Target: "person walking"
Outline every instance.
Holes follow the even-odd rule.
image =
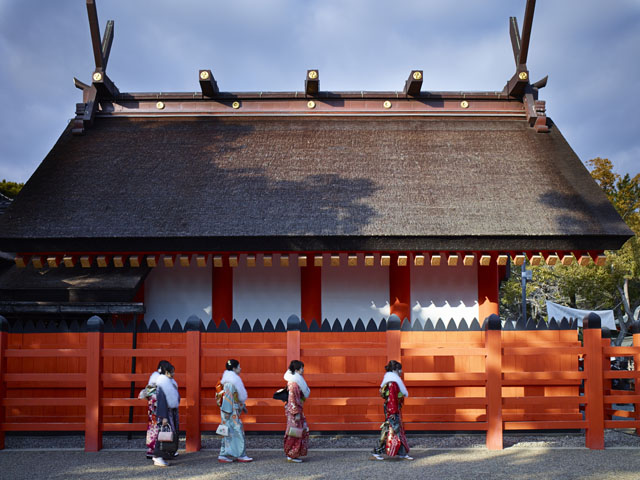
[[[310,394],[310,390],[303,376],[304,370],[304,364],[299,360],[293,360],[290,364],[288,369],[284,375],[284,379],[287,381],[288,395],[288,400],[285,406],[285,411],[287,422],[284,439],[284,451],[287,457],[287,461],[297,463],[303,462],[301,458],[307,455],[309,434],[309,430],[303,410],[303,404]]]
[[[172,448],[168,449],[171,453],[165,452],[161,447],[161,442],[156,440],[152,457],[154,465],[164,467],[169,466],[164,457],[169,455],[173,456],[177,451],[178,445],[179,423],[179,413],[178,409],[180,401],[180,396],[177,383],[174,379],[175,369],[173,365],[169,364],[166,368],[165,372],[160,374],[157,378],[156,383],[156,412],[157,424],[160,428],[169,425],[173,434]]]
[[[148,421],[146,437],[146,456],[148,459],[152,459],[159,430],[156,415],[157,396],[156,395],[156,383],[159,376],[167,372],[167,367],[171,366],[170,362],[165,360],[161,360],[158,365],[157,370],[151,374],[146,387],[140,392],[139,397],[141,399],[146,399],[148,403],[147,407]]]
[[[401,377],[402,371],[402,364],[392,359],[385,367],[386,372],[383,378],[380,388],[380,394],[384,400],[384,405],[385,421],[381,427],[381,434],[378,444],[374,449],[372,453],[372,458],[376,460],[384,460],[382,454],[386,453],[390,457],[398,456],[400,458],[407,460],[414,460],[409,455],[409,448],[403,427],[401,411],[404,400],[409,394]]]
[[[218,460],[221,463],[230,463],[236,460],[242,463],[251,462],[253,459],[246,454],[245,435],[241,418],[241,414],[247,412],[245,404],[248,395],[241,378],[240,379],[241,367],[239,361],[235,359],[229,359],[225,365],[225,371],[220,382],[224,388],[220,405],[221,424],[228,426],[228,435],[223,437]]]

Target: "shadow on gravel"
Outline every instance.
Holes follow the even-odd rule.
[[[519,479],[526,480],[592,480],[610,478],[618,480],[637,480],[640,469],[640,455],[625,453],[624,462],[620,462],[620,450],[550,449],[511,448],[499,451],[490,451],[483,449],[431,450],[414,452],[415,461],[392,460],[371,461],[367,452],[342,451],[327,452],[311,450],[308,458],[301,464],[287,463],[282,453],[273,451],[249,453],[256,458],[254,462],[246,464],[218,464],[216,451],[207,451],[181,454],[168,468],[154,467],[150,461],[145,459],[143,452],[126,452],[104,451],[96,453],[72,452],[25,452],[5,450],[0,452],[0,469],[3,478],[15,480],[39,478],[74,480],[86,479],[99,480],[154,480],[167,478],[176,479],[279,479],[361,479],[368,480],[396,478],[415,478],[505,480]]]

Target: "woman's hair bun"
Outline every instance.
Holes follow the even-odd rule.
[[[225,365],[226,370],[232,370],[238,367],[239,363],[239,361],[235,359],[228,359]]]

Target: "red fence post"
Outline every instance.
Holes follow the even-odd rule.
[[[402,363],[401,356],[401,319],[397,315],[393,314],[388,317],[387,324],[386,338],[387,348],[387,362],[394,360]]]
[[[633,347],[640,347],[640,321],[635,321],[632,325],[631,329],[633,336]],[[634,370],[637,374],[640,369],[640,354],[633,354]],[[639,396],[640,392],[640,379],[636,376],[634,383],[634,394]],[[634,408],[635,420],[638,421],[640,420],[640,403],[635,403]],[[635,433],[640,436],[640,429],[636,428]]]
[[[287,321],[287,368],[292,360],[300,360],[300,319],[295,315],[291,315]]]
[[[87,353],[86,362],[86,378],[85,383],[86,387],[85,424],[85,451],[90,452],[94,452],[99,451],[102,447],[102,407],[101,403],[102,395],[102,382],[101,380],[103,360],[102,356],[104,323],[101,318],[97,316],[93,316],[87,322],[87,332],[86,349]]]
[[[194,452],[201,450],[201,405],[200,403],[201,395],[201,320],[195,316],[191,316],[186,323],[186,397],[187,422],[186,429],[186,448],[187,452]]]
[[[6,373],[7,361],[5,355],[8,345],[9,322],[4,317],[0,315],[0,450],[5,448],[5,433],[2,427],[5,422],[5,407],[1,404],[6,397],[6,386],[4,380],[4,374]]]
[[[484,326],[485,330],[486,370],[487,424],[486,446],[489,450],[499,450],[503,449],[503,429],[502,406],[502,348],[501,321],[499,315],[493,314],[486,318]]]
[[[604,403],[604,396],[612,394],[612,386],[613,384],[612,379],[605,379],[605,372],[611,372],[611,362],[603,360],[602,364],[603,380],[603,414],[605,420],[613,420],[613,405]],[[603,327],[601,330],[601,345],[603,349],[611,346],[611,333],[609,328]]]
[[[592,312],[583,319],[583,338],[585,354],[584,369],[586,374],[585,381],[585,394],[587,401],[585,410],[586,424],[586,447],[592,449],[604,449],[604,408],[603,375],[603,356],[601,334],[601,320],[599,316]]]

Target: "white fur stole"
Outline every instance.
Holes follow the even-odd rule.
[[[304,398],[309,398],[310,394],[310,389],[307,384],[303,376],[298,373],[292,373],[288,369],[284,375],[284,379],[288,382],[293,382],[297,383],[301,390],[301,392]]]
[[[155,385],[160,374],[158,371],[154,371],[151,375],[148,381],[147,385]]]
[[[242,380],[239,375],[232,370],[225,370],[222,377],[221,382],[222,384],[229,383],[233,384],[237,391],[238,395],[238,399],[241,403],[245,403],[248,397],[248,394]]]
[[[386,384],[391,382],[395,382],[398,386],[404,397],[410,397],[406,387],[403,382],[403,381],[397,373],[393,372],[387,372],[384,376],[380,388],[381,388]]]
[[[159,374],[156,380],[157,388],[161,390],[164,394],[169,408],[178,408],[180,400],[180,397],[177,383],[172,379],[163,374]]]

